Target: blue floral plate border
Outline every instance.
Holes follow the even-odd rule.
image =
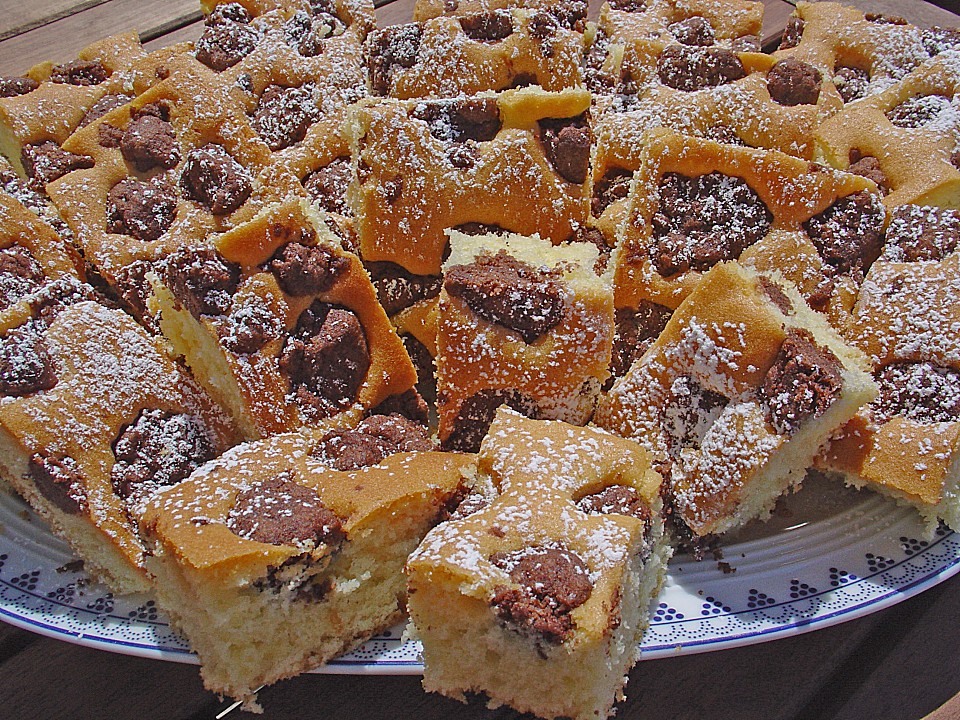
[[[641,647],[643,659],[711,651],[772,640],[843,622],[885,608],[935,585],[960,572],[960,535],[941,527],[930,535],[914,511],[872,494],[823,486],[802,492],[781,504],[771,522],[748,529],[738,539],[724,543],[724,560],[695,562],[683,555],[672,559],[663,591],[651,609],[652,620]],[[151,599],[135,596],[116,597],[85,574],[68,549],[15,495],[0,491],[0,618],[14,625],[81,645],[144,657],[191,663],[197,662],[187,643],[175,632]],[[419,644],[402,638],[402,626],[381,634],[318,672],[360,674],[419,674],[422,670]]]

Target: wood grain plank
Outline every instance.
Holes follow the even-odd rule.
[[[33,28],[48,24],[57,20],[109,1],[110,0],[35,0],[31,2],[4,2],[0,18],[0,40],[25,32]]]
[[[197,0],[166,0],[162,2],[145,2],[141,0],[112,0],[5,40],[0,43],[0,74],[20,74],[37,62],[48,60],[62,62],[70,60],[86,45],[98,39],[135,28],[145,41],[167,33],[188,24],[201,16]]]

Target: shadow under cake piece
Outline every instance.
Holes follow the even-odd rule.
[[[661,335],[601,400],[594,420],[600,426],[641,443],[653,453],[663,472],[674,524],[682,540],[693,541],[736,528],[755,518],[768,516],[779,496],[802,481],[805,471],[830,433],[851,419],[859,408],[876,397],[876,388],[865,370],[866,360],[859,351],[847,347],[822,316],[809,309],[795,288],[728,261],[715,266],[672,316]]]
[[[28,209],[13,196],[0,189],[0,329],[7,329],[25,323],[43,303],[55,302],[59,293],[71,294],[83,279],[81,259],[72,246],[60,237],[53,228]]]
[[[76,286],[76,294],[44,307],[25,323],[4,329],[0,338],[0,392],[0,464],[8,481],[84,561],[86,568],[120,593],[149,591],[150,587],[136,521],[142,504],[160,487],[180,481],[202,463],[220,454],[235,440],[232,426],[190,377],[168,357],[164,347],[124,313],[85,299],[84,286]]]
[[[878,262],[873,266],[862,287],[850,324],[849,339],[869,356],[880,396],[838,432],[820,458],[820,467],[839,474],[847,484],[873,489],[917,509],[933,533],[940,519],[953,530],[960,530],[960,344],[956,329],[960,323],[960,306],[957,301],[960,284],[960,256],[953,250],[940,261],[928,259],[912,262]],[[958,236],[958,219],[953,212],[954,243]],[[939,211],[926,207],[925,216]]]
[[[554,242],[568,240],[585,220],[588,204],[585,189],[592,136],[586,119],[591,94],[579,88],[552,93],[531,87],[453,100],[400,101],[387,99],[360,103],[350,126],[351,145],[357,174],[348,192],[363,261],[389,261],[417,275],[439,275],[448,242],[443,230],[472,222],[528,235],[537,234]]]
[[[895,16],[864,12],[857,8],[833,2],[799,2],[788,22],[778,50],[773,54],[777,59],[792,58],[812,65],[820,70],[837,88],[846,103],[880,92],[916,68],[939,50],[935,31],[920,29]]]
[[[408,562],[410,614],[423,647],[425,688],[463,701],[468,693],[486,693],[492,707],[502,704],[546,718],[566,717],[585,720],[608,717],[616,700],[623,699],[623,684],[638,655],[640,638],[649,621],[649,605],[659,590],[671,552],[664,535],[659,475],[651,469],[649,454],[636,444],[594,428],[574,427],[561,422],[529,420],[506,409],[500,409],[478,456],[478,485],[494,485],[499,493],[491,498],[470,495],[453,517],[430,532]]]
[[[163,79],[169,71],[169,67],[191,48],[188,42],[146,54],[135,31],[110,37],[92,44],[80,51],[77,60],[59,65],[47,62],[36,65],[23,77],[0,78],[0,152],[9,159],[17,173],[28,180],[33,189],[42,192],[45,185],[73,169],[89,166],[89,158],[67,152],[60,147],[74,131],[90,123]]]
[[[960,210],[960,68],[960,52],[951,51],[940,54],[883,91],[848,105],[837,115],[823,123],[817,132],[817,158],[836,168],[865,175],[876,181],[885,195],[884,201],[888,208],[906,204],[931,205]]]
[[[515,235],[468,236],[451,230],[451,254],[444,266],[444,283],[439,302],[436,343],[438,435],[445,448],[476,452],[498,406],[504,403],[526,416],[585,425],[592,415],[602,385],[609,375],[613,328],[612,290],[608,279],[599,278],[593,270],[597,255],[595,247],[584,242],[553,246],[546,240]]]
[[[607,2],[602,5],[597,23],[589,25],[586,35],[585,79],[589,88],[599,94],[635,94],[648,84],[660,81],[678,89],[692,90],[721,84],[743,76],[747,67],[759,59],[763,3],[743,0],[692,0],[680,2],[669,0],[655,0],[651,2]]]
[[[159,313],[161,330],[207,390],[232,415],[245,438],[254,439],[312,424],[343,413],[354,415],[406,397],[415,404],[416,373],[403,346],[377,299],[372,283],[357,257],[343,249],[321,215],[304,199],[294,199],[268,207],[250,221],[216,237],[209,245],[171,253],[153,278],[155,312]]]
[[[628,216],[621,228],[620,243],[613,257],[616,308],[638,308],[643,300],[674,309],[697,286],[703,274],[720,261],[736,260],[763,270],[776,270],[796,285],[812,307],[823,312],[838,326],[844,323],[864,274],[881,252],[886,213],[875,184],[864,177],[835,171],[774,151],[738,147],[661,130],[650,133],[631,187]]]
[[[228,100],[206,70],[194,62],[181,67],[166,80],[70,137],[63,148],[92,160],[91,167],[73,171],[48,186],[48,191],[72,231],[87,262],[138,318],[145,319],[149,289],[144,277],[154,265],[175,250],[205,246],[208,235],[245,223],[267,204],[293,194],[304,194],[296,178],[271,164],[271,151],[260,139],[240,107]]]
[[[259,687],[321,665],[402,619],[406,595],[403,563],[429,529],[447,515],[464,493],[475,463],[474,456],[432,452],[424,430],[413,434],[401,427],[403,449],[355,463],[348,471],[332,468],[331,452],[342,461],[361,445],[397,437],[396,418],[376,417],[378,431],[323,430],[286,434],[239,446],[197,471],[187,482],[158,497],[147,510],[143,527],[152,555],[148,565],[158,579],[158,600],[199,656],[204,684],[212,691],[253,703]]]
[[[422,22],[388,27],[372,33],[365,42],[371,93],[400,99],[470,95],[489,90],[497,91],[524,85],[539,85],[549,92],[582,85],[583,33],[565,28],[550,10],[501,9],[456,17],[438,17]]]

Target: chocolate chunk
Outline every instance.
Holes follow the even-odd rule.
[[[657,271],[665,277],[689,270],[707,270],[721,261],[737,259],[746,248],[757,242],[767,234],[773,218],[763,201],[743,179],[716,172],[693,178],[675,173],[666,173],[661,180],[659,209],[652,218],[653,234],[649,255]]]
[[[101,98],[89,109],[80,123],[80,127],[84,127],[102,117],[111,111],[129,102],[133,97],[121,94],[107,94]]]
[[[101,147],[110,148],[119,148],[124,132],[123,130],[106,122],[104,122],[97,126],[98,136],[98,143]]]
[[[252,17],[248,11],[239,3],[224,3],[216,6],[205,19],[205,25],[210,26],[224,24],[231,22],[245,24],[252,21]]]
[[[293,394],[304,413],[311,419],[321,419],[347,407],[356,401],[370,365],[370,357],[364,330],[357,316],[349,310],[335,307],[316,301],[299,317],[295,331],[287,340],[279,361],[280,370],[289,383]]]
[[[451,296],[462,299],[477,315],[489,321],[518,332],[527,343],[533,343],[562,320],[564,313],[563,291],[552,272],[536,268],[501,251],[496,256],[483,255],[470,264],[450,267],[444,279],[444,287]]]
[[[713,28],[709,20],[698,15],[669,25],[667,29],[679,43],[690,46],[708,47],[715,43],[715,36]]]
[[[626,199],[633,173],[622,168],[616,167],[610,167],[600,179],[595,182],[591,204],[591,212],[594,217],[600,217],[607,208],[615,202]]]
[[[27,248],[18,245],[14,245],[7,248],[0,249],[0,310],[6,309],[40,287],[46,279],[42,268]]]
[[[57,378],[52,359],[47,350],[43,335],[46,327],[32,320],[21,326],[10,330],[0,338],[0,395],[9,396],[24,396],[36,392],[50,389],[56,385]]]
[[[87,505],[82,473],[76,461],[70,457],[59,458],[34,454],[29,458],[28,473],[41,495],[51,502],[61,511],[69,515],[79,514],[85,510]]]
[[[181,155],[176,133],[171,123],[152,114],[141,114],[132,120],[121,137],[119,146],[124,159],[133,164],[138,171],[145,172],[154,167],[171,169],[179,163]]]
[[[833,78],[833,82],[845,103],[865,97],[867,92],[870,80],[869,73],[865,70],[859,68],[846,66],[840,66],[835,69]]]
[[[465,34],[471,39],[479,42],[490,43],[498,43],[513,33],[512,16],[509,10],[495,10],[489,12],[467,15],[458,19]]]
[[[586,514],[618,514],[634,517],[648,524],[652,518],[652,513],[648,503],[633,487],[622,485],[611,485],[597,492],[583,496],[576,503],[578,508]]]
[[[909,98],[885,113],[887,117],[894,126],[905,128],[920,128],[928,126],[935,122],[943,114],[953,114],[951,98],[940,95],[924,95]]]
[[[610,50],[611,41],[609,35],[603,29],[598,27],[595,32],[592,42],[585,48],[582,63],[585,84],[591,92],[609,94],[613,92],[615,83],[609,72],[605,71],[604,66]]]
[[[464,519],[483,509],[489,505],[489,501],[483,494],[476,492],[466,492],[462,497],[459,502],[450,512],[446,520],[450,520],[455,521]]]
[[[695,378],[688,376],[681,376],[674,381],[671,387],[672,401],[663,408],[661,420],[669,450],[672,456],[677,456],[684,448],[699,448],[707,432],[729,403],[729,398],[702,386]]]
[[[584,114],[574,118],[546,119],[538,121],[540,141],[548,160],[556,172],[567,181],[576,184],[581,184],[585,182],[588,170],[593,136]]]
[[[91,286],[78,280],[72,276],[65,275],[45,285],[30,297],[30,306],[33,313],[39,322],[48,323],[64,308],[81,302],[96,301],[102,301]]]
[[[790,329],[778,352],[776,359],[767,372],[762,385],[758,390],[758,398],[763,406],[767,422],[780,434],[791,435],[807,420],[819,417],[834,403],[842,390],[841,363],[829,348],[819,346],[807,330]]]
[[[116,461],[111,470],[111,479],[114,490],[121,498],[139,497],[163,487],[175,484],[185,479],[199,466],[217,455],[216,449],[201,419],[192,415],[155,409],[143,409],[132,423],[123,428],[113,446]]]
[[[346,257],[336,255],[331,249],[321,245],[306,245],[299,242],[289,242],[277,250],[268,264],[269,269],[275,276],[281,289],[290,296],[304,296],[315,295],[329,290],[340,276],[348,269],[350,262]]]
[[[176,188],[161,179],[145,182],[132,178],[125,178],[111,188],[106,199],[106,228],[107,232],[128,235],[143,242],[151,242],[157,240],[169,229],[176,217],[178,199]]]
[[[588,3],[581,0],[560,0],[549,5],[545,11],[551,13],[556,19],[559,24],[566,29],[578,32],[584,32],[588,11]]]
[[[839,200],[822,212],[802,224],[823,260],[839,273],[847,273],[853,270],[865,273],[877,258],[882,248],[884,226],[886,215],[881,199],[877,194],[861,191]]]
[[[873,156],[860,156],[860,152],[855,152],[859,159],[852,161],[847,171],[861,176],[871,180],[877,184],[883,195],[889,194],[891,188],[889,180],[882,168],[878,159]]]
[[[236,210],[246,202],[253,190],[253,184],[249,172],[228,153],[222,146],[215,144],[208,144],[189,152],[183,167],[180,183],[186,197],[209,207],[213,215],[227,215]]]
[[[663,49],[657,64],[658,77],[663,84],[674,89],[691,92],[728,83],[747,76],[742,63],[735,53],[729,50],[715,47],[705,48],[694,47],[676,44]]]
[[[238,287],[240,278],[240,265],[226,261],[214,248],[184,248],[169,255],[163,265],[164,281],[177,300],[198,319],[203,315],[222,315],[228,311]]]
[[[610,4],[615,9],[626,12],[641,12],[647,9],[648,4],[647,0],[611,0]]]
[[[320,55],[323,51],[323,41],[328,38],[343,34],[346,26],[336,15],[322,12],[312,15],[301,11],[294,14],[292,18],[284,25],[284,31],[288,43],[295,48],[299,54],[305,57],[314,57]]]
[[[501,586],[495,589],[492,605],[498,617],[510,626],[552,644],[562,643],[573,631],[573,622],[568,613],[587,601],[593,589],[587,565],[576,553],[562,548],[546,547],[536,547],[513,553],[497,553],[489,559],[493,564],[507,571],[519,588]]]
[[[79,86],[88,86],[97,85],[103,82],[109,77],[109,73],[99,60],[87,61],[78,60],[54,66],[49,77],[51,82],[61,84],[69,84]]]
[[[46,141],[35,145],[24,145],[21,151],[21,159],[25,173],[29,180],[28,184],[35,190],[42,192],[46,185],[62,177],[68,173],[80,169],[88,169],[94,167],[94,160],[87,156],[76,155],[61,149],[55,141]]]
[[[611,371],[614,377],[621,377],[627,372],[633,363],[643,355],[664,329],[672,314],[672,310],[659,304],[641,299],[638,309],[624,308],[616,310]]]
[[[364,420],[353,430],[332,430],[323,436],[316,447],[311,452],[311,456],[326,465],[340,471],[350,471],[377,464],[390,455],[401,452],[429,451],[435,449],[435,445],[429,437],[425,427],[400,415],[373,415]]]
[[[154,270],[154,264],[146,260],[137,260],[116,270],[111,288],[106,289],[108,293],[112,290],[119,298],[123,306],[134,314],[152,332],[159,332],[159,327],[148,311],[147,304],[152,292],[151,286],[146,276],[148,272]]]
[[[384,261],[366,263],[366,267],[371,276],[379,300],[387,315],[391,316],[425,299],[439,296],[442,280],[440,276],[411,274],[399,265]]]
[[[819,98],[822,76],[819,70],[812,65],[791,58],[787,58],[776,63],[769,71],[767,77],[767,88],[772,99],[779,104],[787,106],[794,106],[804,104],[816,104]]]
[[[894,262],[908,262],[941,261],[954,252],[960,243],[960,211],[914,205],[902,205],[891,210],[890,221],[887,228],[883,259]]]
[[[894,417],[902,417],[922,423],[951,423],[960,421],[960,371],[928,362],[898,362],[884,367],[875,374],[880,389],[878,397],[870,406],[878,422],[884,422]]]
[[[216,72],[220,72],[233,66],[253,51],[261,38],[256,29],[243,22],[225,20],[222,22],[208,23],[201,37],[196,41],[195,50],[196,59]]]
[[[284,331],[283,322],[271,309],[259,301],[248,298],[246,302],[240,303],[234,302],[224,324],[219,327],[221,342],[226,349],[239,354],[250,354],[258,351],[270,342],[279,338]]]
[[[495,138],[501,127],[499,109],[496,98],[483,98],[481,99],[435,100],[419,102],[411,112],[411,117],[427,122],[433,136],[446,142],[461,143],[468,141],[485,142]]]
[[[226,522],[227,527],[240,537],[257,542],[275,545],[293,545],[301,547],[338,546],[343,542],[346,536],[341,519],[323,503],[316,491],[293,481],[288,473],[252,485],[238,494]]]
[[[367,42],[367,63],[370,76],[371,87],[376,95],[389,95],[393,67],[411,68],[417,60],[422,34],[422,27],[418,22],[384,28],[370,33]]]
[[[334,160],[324,167],[318,169],[306,176],[303,181],[304,186],[314,203],[328,212],[338,213],[349,217],[352,213],[346,199],[347,189],[352,179],[352,171],[351,160],[348,155]]]
[[[798,17],[789,17],[779,45],[780,50],[795,48],[799,45],[805,25],[805,21]]]
[[[0,76],[0,97],[6,98],[15,97],[27,94],[39,87],[39,83],[35,80],[29,77],[9,76]]]
[[[792,315],[794,311],[793,303],[778,283],[765,276],[760,275],[759,278],[759,284],[764,293],[773,304],[785,315]]]
[[[899,16],[888,15],[880,13],[866,13],[865,18],[868,22],[872,22],[878,24],[884,24],[904,26],[909,24],[907,20]]]
[[[734,39],[731,42],[730,49],[735,52],[756,52],[758,53],[762,51],[762,43],[760,35],[745,35]]]
[[[452,431],[442,445],[445,450],[464,452],[478,452],[482,441],[494,419],[497,409],[503,404],[527,417],[538,419],[540,412],[535,400],[516,390],[510,389],[497,390],[483,390],[464,400],[454,422]],[[443,398],[438,396],[438,403],[443,404]]]
[[[408,390],[388,397],[368,412],[368,416],[381,415],[397,415],[426,427],[429,422],[429,408],[424,399],[415,387]],[[405,334],[404,338],[413,337]],[[414,366],[418,367],[415,359]]]
[[[960,28],[952,27],[935,27],[937,26],[922,30],[922,42],[926,50],[931,56],[935,56],[947,50],[960,50]]]

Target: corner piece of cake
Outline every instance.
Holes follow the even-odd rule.
[[[571,243],[553,246],[548,240],[511,234],[474,236],[450,230],[451,254],[447,261],[437,317],[437,377],[439,436],[445,448],[476,452],[499,404],[505,403],[526,416],[585,425],[592,416],[602,384],[608,377],[613,338],[613,293],[609,280],[597,276],[593,270],[599,251],[590,243]]]
[[[953,251],[940,259],[930,252],[938,236],[949,238],[951,224],[955,243],[960,213],[932,208],[903,206],[888,230],[888,243],[910,218],[919,246],[897,248],[898,262],[877,262],[868,275],[853,314],[851,342],[868,354],[879,389],[879,397],[839,431],[821,457],[820,467],[840,475],[848,485],[870,488],[918,510],[931,535],[941,521],[955,531],[960,531],[960,344],[956,331],[960,318],[960,255]]]
[[[755,518],[768,516],[779,496],[799,482],[827,437],[876,396],[876,387],[866,371],[866,357],[845,344],[822,316],[810,309],[793,286],[734,263],[720,263],[707,273],[696,289],[674,313],[660,336],[601,400],[594,420],[598,425],[641,443],[654,453],[665,477],[666,495],[679,536],[695,544],[700,538],[734,529]]]
[[[329,428],[286,434],[239,446],[197,471],[185,483],[158,497],[146,511],[143,527],[152,555],[148,564],[157,577],[158,600],[199,656],[204,684],[212,691],[246,701],[253,708],[258,687],[314,668],[401,620],[406,592],[403,564],[425,534],[459,502],[474,471],[475,456],[435,452],[424,428],[396,415],[369,417],[355,429]]]
[[[492,708],[503,704],[546,718],[566,717],[583,720],[608,717],[638,656],[638,642],[649,621],[649,604],[660,588],[671,551],[663,533],[660,475],[651,468],[651,456],[637,444],[594,428],[581,428],[557,421],[535,421],[502,407],[480,449],[476,486],[491,488],[492,497],[468,496],[450,519],[430,532],[408,562],[410,614],[424,649],[424,688],[464,701],[466,693],[485,692]]]

